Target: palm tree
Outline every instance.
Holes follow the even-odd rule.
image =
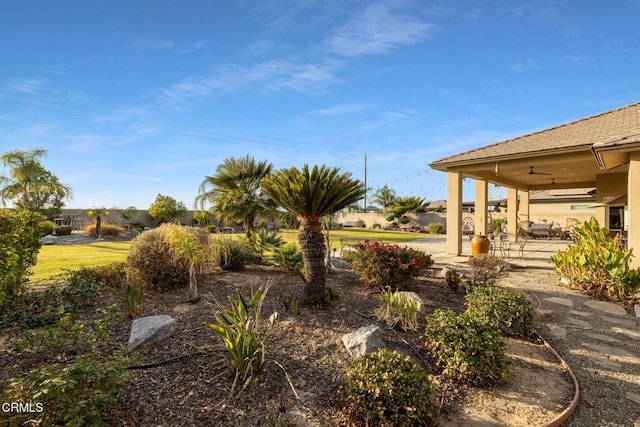
[[[426,212],[426,209],[429,204],[430,203],[423,198],[420,198],[416,196],[409,196],[398,199],[396,205],[398,206],[402,206],[406,214],[407,213],[422,213]]]
[[[306,163],[301,170],[295,167],[280,170],[264,180],[262,186],[263,192],[274,200],[277,205],[289,212],[297,215],[301,223],[298,237],[303,257],[305,285],[304,293],[309,304],[324,306],[326,274],[324,260],[325,248],[321,225],[322,218],[360,200],[364,195],[364,187],[360,181],[351,178],[351,173],[340,173],[340,168],[329,168],[325,166],[314,166],[311,171]]]
[[[160,229],[176,254],[180,257],[186,259],[189,264],[189,288],[187,296],[188,303],[194,303],[199,301],[200,297],[198,290],[197,275],[198,270],[204,265],[210,255],[211,249],[208,239],[208,233],[202,229],[174,224],[164,224]]]
[[[272,165],[266,161],[256,162],[253,156],[247,155],[240,158],[229,158],[216,168],[216,174],[212,176],[206,176],[199,188],[199,193],[195,200],[202,210],[207,202],[213,204],[212,210],[218,219],[229,222],[243,221],[243,228],[248,237],[254,228],[254,222],[257,215],[267,212],[273,205],[272,201],[262,195],[260,189],[261,180],[271,173]]]
[[[389,212],[391,208],[395,205],[397,199],[395,190],[391,189],[386,185],[382,187],[377,189],[373,196],[374,196],[372,202],[381,205],[384,211],[385,212]]]
[[[2,164],[10,168],[10,177],[0,176],[0,199],[4,205],[8,201],[13,201],[15,208],[41,212],[48,216],[56,215],[62,206],[62,200],[71,196],[71,189],[59,181],[57,177],[43,167],[38,158],[46,156],[47,150],[37,148],[30,150],[17,150],[5,153],[1,156]]]

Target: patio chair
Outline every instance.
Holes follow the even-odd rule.
[[[508,240],[506,234],[500,234],[499,239],[499,246],[500,256],[507,259],[507,260],[510,259],[511,241]]]
[[[523,237],[522,235],[522,240],[519,246],[518,252],[519,254],[519,258],[522,259],[524,258],[524,249],[527,243],[528,239],[528,235],[526,233]]]

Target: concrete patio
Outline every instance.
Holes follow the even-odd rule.
[[[520,242],[515,242],[511,244],[509,262],[516,267],[543,269],[554,269],[549,258],[558,250],[564,250],[572,241],[537,239],[528,239],[524,249],[522,258],[519,255],[519,250]],[[458,256],[448,254],[446,250],[446,236],[440,236],[418,239],[406,243],[405,245],[412,248],[421,250],[431,255],[436,265],[449,265],[464,264],[471,255],[471,247],[469,239],[464,238],[463,242],[462,255]]]

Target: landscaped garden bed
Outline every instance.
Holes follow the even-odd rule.
[[[465,393],[473,396],[487,391],[457,384],[440,376],[426,352],[424,341],[425,314],[437,309],[450,308],[457,312],[464,311],[464,298],[451,292],[444,280],[434,274],[421,275],[410,287],[425,301],[425,311],[418,315],[418,332],[391,330],[375,320],[374,312],[380,304],[377,291],[358,282],[351,271],[343,271],[327,276],[327,285],[338,298],[327,311],[300,307],[296,312],[290,303],[292,295],[299,295],[303,285],[299,276],[274,267],[254,265],[238,272],[208,273],[199,282],[201,301],[196,304],[185,304],[185,289],[166,292],[147,292],[143,300],[141,315],[169,314],[177,320],[177,328],[167,340],[145,349],[128,363],[138,366],[160,364],[156,366],[128,371],[130,376],[117,396],[117,402],[102,414],[107,425],[351,425],[353,420],[347,417],[339,389],[351,358],[341,342],[341,337],[365,325],[376,323],[382,327],[384,340],[389,349],[407,355],[431,375],[438,393],[439,422],[445,423],[460,410],[455,398]],[[220,337],[202,324],[213,322],[216,301],[225,306],[228,295],[234,295],[237,288],[246,296],[267,283],[272,283],[261,310],[265,319],[274,311],[279,311],[280,317],[266,345],[267,358],[278,362],[290,377],[299,399],[295,397],[282,369],[276,363],[267,363],[263,371],[243,389],[239,384],[231,394],[234,376],[225,363],[226,355]],[[74,360],[73,340],[58,339],[59,348],[54,351],[15,348],[15,340],[20,340],[29,329],[14,326],[5,330],[2,340],[1,370],[4,384],[9,377],[21,377],[34,368],[59,361],[61,355],[66,354],[69,361]],[[508,395],[510,388],[527,387],[527,382],[550,369],[527,366],[535,355],[543,357],[545,352],[537,344],[509,340],[507,352],[512,360],[507,383],[501,386],[497,394]],[[550,420],[565,407],[572,393],[565,387],[566,396],[558,401],[556,395],[534,407],[509,403],[516,419]],[[113,354],[128,342],[131,320],[122,316],[109,324],[109,340],[102,349],[102,357]],[[88,325],[97,317],[96,308],[116,303],[112,293],[101,291],[95,306],[80,309],[77,322]],[[559,370],[548,374],[557,382],[568,381]],[[483,399],[475,405],[482,410],[488,404]],[[497,407],[512,399],[494,401]]]

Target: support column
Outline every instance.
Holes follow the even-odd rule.
[[[640,268],[640,152],[632,152],[630,155],[630,160],[628,176],[627,192],[629,217],[628,226],[628,248],[634,248],[634,255],[631,259],[630,263],[630,267],[635,268]]]
[[[507,236],[508,240],[513,241],[517,241],[517,234],[518,226],[517,222],[518,208],[518,203],[517,196],[518,192],[516,188],[509,187],[507,190]]]
[[[487,225],[488,211],[487,207],[488,203],[488,182],[484,180],[475,179],[475,208],[474,233],[487,236]]]
[[[530,194],[528,190],[522,190],[519,192],[518,211],[518,220],[515,226],[515,231],[516,239],[520,237],[518,236],[519,228],[519,221],[529,221],[530,213],[530,207],[529,200],[530,200],[529,196]]]
[[[447,172],[447,205],[446,244],[446,249],[448,254],[455,255],[461,255],[462,251],[462,174],[455,172]]]

